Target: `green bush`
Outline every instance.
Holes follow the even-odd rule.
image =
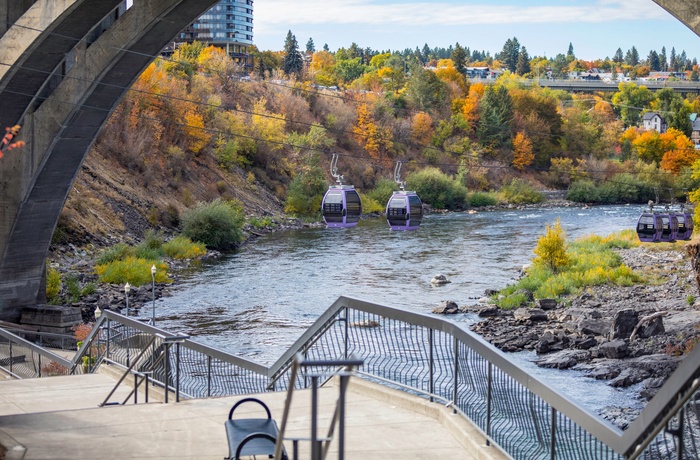
[[[133,257],[128,257],[122,260],[115,261],[105,264],[97,265],[96,270],[100,282],[115,284],[123,284],[128,283],[136,287],[151,283],[152,279],[151,269],[152,265],[156,265],[156,282],[165,283],[172,281],[167,276],[167,265],[161,262]]]
[[[366,195],[361,193],[360,195],[362,204],[362,212],[365,214],[380,213],[384,213],[386,208],[386,202],[379,202],[372,198]]]
[[[267,216],[262,218],[253,216],[247,221],[252,227],[258,229],[262,229],[275,226],[275,222],[272,218]]]
[[[205,244],[208,248],[220,250],[234,249],[243,239],[242,227],[245,221],[242,205],[237,201],[224,201],[218,198],[210,203],[201,203],[186,213],[183,218],[183,234],[192,240]]]
[[[97,259],[96,264],[98,265],[102,265],[131,256],[135,256],[135,252],[134,248],[124,243],[118,243],[113,246],[104,250]]]
[[[508,203],[517,204],[533,204],[542,202],[545,198],[543,194],[536,190],[529,182],[516,178],[502,188],[501,192]]]
[[[52,267],[47,263],[46,274],[46,293],[47,301],[50,303],[56,299],[60,293],[62,285],[62,277],[60,271]]]
[[[183,235],[180,235],[163,244],[162,249],[165,255],[174,259],[193,259],[206,254],[206,248],[204,244],[192,242],[189,238]]]
[[[162,247],[156,248],[152,248],[142,245],[140,245],[135,248],[134,256],[138,258],[150,260],[158,260],[162,258],[164,254]]]
[[[386,205],[391,197],[394,191],[397,191],[399,188],[395,181],[391,180],[387,178],[381,178],[377,180],[374,188],[367,192],[367,197],[379,203]],[[364,200],[363,205],[364,207]]]
[[[582,203],[594,203],[599,201],[599,192],[593,180],[583,179],[572,183],[565,198],[570,201]]]
[[[422,170],[411,174],[407,178],[407,188],[414,191],[420,196],[422,201],[437,209],[460,210],[466,206],[467,189],[456,180],[446,175],[436,168],[426,168]]]
[[[160,249],[164,243],[164,236],[162,231],[157,231],[150,229],[145,232],[144,236],[144,240],[138,245],[144,247],[151,249]]]
[[[290,184],[285,205],[285,212],[292,214],[311,217],[320,215],[321,211],[321,204],[324,194],[328,188],[323,170],[317,166],[313,166],[296,175]]]
[[[66,278],[65,283],[65,289],[68,296],[68,300],[71,302],[77,302],[81,297],[82,293],[78,277],[74,275],[71,275]]]
[[[473,192],[468,195],[467,200],[467,205],[471,207],[477,207],[494,206],[499,204],[499,198],[492,193],[484,192]]]

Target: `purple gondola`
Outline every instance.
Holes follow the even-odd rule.
[[[671,213],[660,214],[662,221],[662,232],[660,242],[673,242],[677,240],[678,234],[678,220],[675,214]]]
[[[360,218],[362,211],[361,199],[354,187],[349,185],[338,185],[334,186],[330,186],[323,199],[322,204],[322,213],[323,219],[329,228],[346,228],[356,226]]]
[[[693,220],[692,214],[681,209],[681,211],[674,214],[678,221],[678,229],[677,240],[690,240],[694,229]]]
[[[637,232],[640,242],[660,242],[663,230],[663,222],[660,214],[656,214],[652,212],[645,212],[640,217],[637,224]]]
[[[423,217],[422,202],[414,191],[395,191],[387,203],[386,212],[387,221],[392,230],[401,231],[418,229]]]

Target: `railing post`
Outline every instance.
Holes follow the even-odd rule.
[[[164,369],[165,373],[164,378],[165,400],[166,405],[168,403],[169,395],[169,356],[170,344],[165,341],[165,356]]]
[[[176,343],[176,402],[179,402],[180,388],[180,342]]]
[[[430,402],[434,402],[433,394],[435,393],[434,386],[434,342],[433,344],[434,336],[434,331],[431,327],[429,330],[429,384]]]
[[[207,357],[207,397],[211,397],[211,381],[212,379],[211,362],[212,358],[209,354]]]
[[[492,380],[493,366],[491,362],[489,362],[488,365],[487,390],[487,409],[486,432],[487,437],[486,442],[487,447],[490,445],[491,431],[491,414],[492,392]]]
[[[107,342],[105,356],[107,358],[109,358],[109,354],[111,338],[111,319],[107,318]]]
[[[459,346],[457,337],[454,337],[453,344],[454,342],[454,367],[453,390],[453,413],[457,414],[457,410],[458,385],[459,363]]]
[[[554,460],[556,456],[555,454],[556,442],[556,423],[557,411],[553,406],[551,409],[551,415],[552,421],[551,419],[550,448],[550,460]]]
[[[344,326],[344,358],[346,359],[348,358],[349,338],[349,315],[347,306],[344,307],[344,311],[345,315]]]
[[[10,362],[9,366],[10,368],[10,372],[13,372],[13,349],[12,345],[13,343],[11,339],[9,342],[9,348]]]
[[[41,359],[41,354],[39,354],[38,357],[38,377],[41,377],[41,370],[42,366]]]
[[[314,375],[312,377],[312,399],[311,412],[312,410],[311,419],[311,444],[312,454],[311,456],[312,460],[320,460],[320,450],[317,444],[317,421],[318,399],[318,376]]]
[[[138,396],[137,398],[138,392],[138,388],[139,384],[138,379],[138,374],[136,373],[134,373],[134,403],[135,405],[138,404]]]

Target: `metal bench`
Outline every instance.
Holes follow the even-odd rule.
[[[229,417],[225,424],[229,449],[229,460],[238,460],[242,457],[258,455],[267,455],[273,459],[275,451],[275,445],[279,436],[279,430],[276,421],[272,419],[270,410],[263,402],[256,398],[244,398],[234,404],[229,413]],[[233,419],[234,410],[245,402],[256,402],[266,410],[267,418],[255,418]],[[282,445],[282,459],[287,460],[288,458],[285,450]]]

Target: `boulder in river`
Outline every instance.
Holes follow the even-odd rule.
[[[452,281],[448,280],[446,276],[441,274],[436,274],[431,280],[431,284],[436,285],[442,285],[447,284],[451,282]]]
[[[460,310],[456,302],[452,301],[443,301],[439,306],[434,308],[432,312],[438,314],[453,314],[460,313]]]

